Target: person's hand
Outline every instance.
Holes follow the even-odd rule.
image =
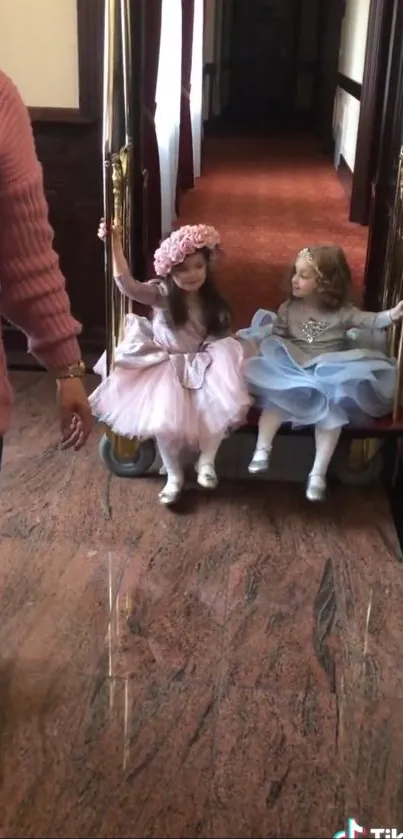
[[[82,379],[77,377],[77,378],[58,379],[57,384],[57,402],[59,410],[61,437],[61,444],[63,449],[73,448],[76,452],[83,447],[87,440],[92,430],[93,422],[91,411],[87,396]]]
[[[391,309],[391,315],[392,321],[396,322],[400,321],[403,317],[403,301],[399,301],[399,302],[395,307]]]
[[[98,229],[98,237],[101,241],[105,241],[108,235],[108,228],[106,222],[104,218],[102,218]],[[122,228],[118,223],[114,222],[112,226],[112,236],[115,243],[121,241],[122,232]]]
[[[100,241],[105,241],[107,237],[107,228],[106,224],[105,219],[102,218],[98,229],[98,238],[102,240]]]
[[[113,270],[114,276],[119,276],[125,274],[130,274],[130,270],[123,250],[122,233],[122,226],[115,221],[112,226],[111,234],[112,254]],[[110,230],[107,225],[105,219],[102,218],[98,230],[98,236],[104,243],[108,237]]]

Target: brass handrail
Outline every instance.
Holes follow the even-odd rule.
[[[132,116],[132,84],[130,0],[104,0],[103,112],[102,146],[103,150],[103,191],[104,217],[109,230],[116,221],[122,226],[123,244],[125,255],[131,267],[132,202],[131,198],[133,159]],[[116,287],[113,276],[111,240],[107,235],[104,248],[105,292],[106,326],[107,341],[106,354],[107,374],[113,366],[116,342],[121,338],[126,313],[131,310],[131,303]],[[124,126],[124,137],[121,144],[116,142],[116,137],[119,133],[121,122]],[[120,113],[118,95],[123,92],[123,114]],[[119,87],[118,80],[121,84],[121,91]]]
[[[130,8],[130,0],[104,0],[103,110],[102,143],[103,169],[103,191],[104,217],[109,231],[114,223],[121,225],[124,252],[130,268],[132,268],[132,182],[133,160],[132,109],[132,54]],[[106,328],[106,371],[108,375],[114,364],[115,348],[122,336],[126,314],[131,311],[131,301],[119,291],[114,281],[111,241],[111,236],[106,236],[104,250]],[[132,463],[139,446],[139,441],[121,437],[106,427],[105,432],[112,447],[113,457],[119,463]]]
[[[385,260],[385,269],[383,281],[382,309],[392,308],[403,296],[403,145],[399,154],[395,192],[389,227]],[[390,353],[396,358],[397,370],[396,387],[393,406],[393,423],[397,422],[400,415],[403,391],[403,332],[401,323],[394,325],[390,330]]]
[[[397,241],[401,235],[403,214],[403,146],[399,154],[398,167],[394,199],[389,228],[386,251],[385,262],[385,272],[383,280],[382,309],[389,309],[393,304],[392,300],[393,296],[393,273]]]

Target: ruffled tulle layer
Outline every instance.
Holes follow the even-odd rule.
[[[224,338],[203,347],[203,351],[192,355],[176,353],[171,355],[161,347],[151,346],[148,365],[146,353],[128,354],[117,352],[118,361],[110,375],[104,379],[90,397],[91,408],[96,417],[107,425],[117,434],[125,437],[145,439],[155,437],[201,448],[215,435],[224,434],[244,421],[251,403],[251,399],[242,373],[243,355],[239,342],[232,338]],[[104,372],[104,357],[95,368],[97,372]]]
[[[255,320],[252,330],[241,330],[245,337],[253,337],[260,345],[260,356],[245,361],[245,377],[250,391],[260,408],[280,412],[284,422],[289,422],[296,427],[319,424],[329,428],[352,423],[360,423],[387,415],[391,411],[396,385],[396,362],[381,352],[359,348],[325,354],[303,367],[298,364],[289,352],[286,341],[279,337],[268,334],[270,330],[270,317],[274,319],[273,313],[266,313],[267,317],[260,333]]]

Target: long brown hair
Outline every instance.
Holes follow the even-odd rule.
[[[206,262],[206,276],[205,281],[198,291],[206,333],[215,337],[222,337],[231,330],[232,315],[229,305],[219,291],[215,283],[212,272],[210,252],[206,247],[198,251],[203,254]],[[187,293],[176,284],[171,275],[166,278],[168,289],[167,299],[169,316],[172,325],[177,327],[184,326],[188,319],[188,308]]]
[[[335,245],[313,245],[306,248],[312,260],[312,267],[317,275],[317,291],[318,305],[324,309],[335,311],[350,302],[352,287],[351,271],[344,252],[341,248]],[[291,291],[291,279],[295,272],[295,264],[289,276],[289,288]]]

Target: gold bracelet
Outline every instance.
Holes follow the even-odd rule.
[[[75,378],[83,378],[86,372],[86,366],[82,360],[75,363],[56,373],[56,380],[63,380]]]

